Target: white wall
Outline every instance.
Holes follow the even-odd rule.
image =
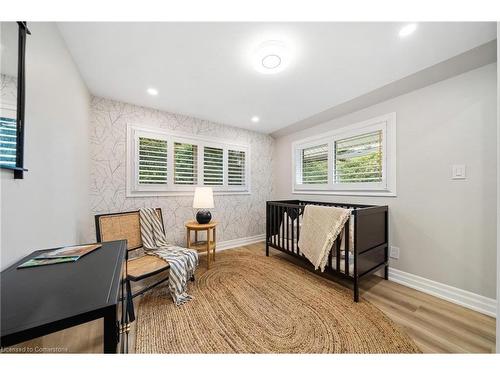
[[[274,190],[276,199],[295,198],[343,202],[390,205],[390,244],[400,247],[400,260],[391,260],[391,267],[491,298],[496,298],[496,91],[496,63],[486,66],[302,131],[276,139],[274,166]],[[291,142],[330,130],[392,112],[397,112],[397,198],[311,195],[292,195]],[[466,164],[468,177],[466,181],[451,181],[451,164]]]
[[[81,242],[86,240],[84,233],[91,218],[88,205],[89,197],[89,94],[70,55],[55,25],[51,23],[28,23],[32,33],[27,42],[26,91],[26,107],[25,166],[28,170],[23,180],[14,180],[12,171],[1,170],[1,269],[5,268],[21,257],[37,249]]]

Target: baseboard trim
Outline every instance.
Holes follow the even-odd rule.
[[[431,280],[409,273],[397,269],[389,268],[389,280],[448,301],[468,308],[492,317],[496,317],[496,299],[483,296],[464,290]]]
[[[218,242],[216,247],[216,251],[226,250],[229,249],[241,246],[243,246],[255,243],[264,241],[265,239],[265,234],[261,234],[259,235],[251,236],[224,241]]]

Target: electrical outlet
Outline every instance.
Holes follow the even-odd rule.
[[[389,256],[392,258],[397,259],[399,259],[400,250],[399,247],[391,246],[390,247],[390,252]]]

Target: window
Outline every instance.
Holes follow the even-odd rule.
[[[245,186],[246,181],[245,180],[245,151],[239,151],[229,149],[228,152],[228,184],[232,186]]]
[[[224,155],[224,151],[222,148],[208,147],[204,147],[204,169],[203,167],[204,175],[204,185],[209,186],[223,186],[224,169],[223,164]]]
[[[328,144],[321,144],[323,145],[314,146],[302,149],[301,156],[302,161],[300,164],[302,179],[302,183],[307,184],[326,184],[328,181]]]
[[[377,131],[363,134],[343,139],[336,140],[334,144],[335,162],[334,168],[335,174],[334,183],[382,182],[382,129]]]
[[[128,144],[127,161],[127,196],[181,195],[190,194],[196,186],[211,186],[215,193],[225,193],[244,194],[250,192],[249,179],[249,146],[207,137],[188,136],[156,129],[129,126],[127,133]]]
[[[197,145],[175,142],[174,145],[174,184],[183,185],[197,185],[197,180],[198,163],[197,156]]]
[[[325,133],[320,136],[299,141],[292,144],[294,180],[293,193],[335,194],[346,195],[379,195],[396,196],[396,157],[395,153],[396,117],[394,113]]]
[[[165,140],[142,137],[139,137],[139,142],[138,149],[139,153],[138,158],[138,169],[139,175],[138,180],[139,184],[164,184],[167,180],[167,143]]]

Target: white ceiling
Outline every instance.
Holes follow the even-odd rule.
[[[272,132],[430,66],[494,39],[496,35],[496,23],[420,23],[415,33],[402,40],[397,34],[404,23],[59,23],[60,30],[91,92],[95,95],[164,110],[267,133]],[[273,75],[263,75],[253,69],[249,55],[260,42],[276,39],[284,41],[294,50],[294,57],[286,71]],[[158,88],[160,94],[154,98],[146,93],[148,87]],[[252,116],[259,116],[261,121],[255,124],[250,121]]]

